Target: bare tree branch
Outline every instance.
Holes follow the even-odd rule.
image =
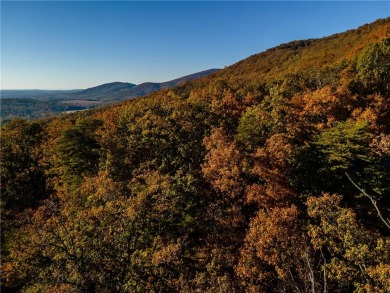
[[[378,214],[378,215],[384,224],[390,229],[390,222],[389,220],[384,218],[377,205],[376,201],[372,196],[368,194],[353,181],[348,174],[348,173],[345,172],[345,173],[347,177],[354,186],[366,196],[369,198],[376,210]]]

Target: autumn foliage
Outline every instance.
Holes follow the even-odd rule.
[[[3,126],[1,132],[1,199],[2,289],[20,292],[390,292],[390,232],[385,222],[389,217],[390,174],[389,79],[390,65],[389,18],[329,38],[288,43],[253,56],[214,74],[173,89],[160,91],[145,97],[101,109],[37,121],[13,120]]]

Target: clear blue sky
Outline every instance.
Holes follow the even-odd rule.
[[[27,2],[1,1],[1,89],[66,89],[85,88],[109,82],[117,81],[137,83],[148,81],[167,81],[181,76],[211,68],[223,68],[251,55],[282,43],[298,39],[317,38],[354,28],[390,15],[390,2],[355,2],[186,2],[105,2],[101,1],[49,2]]]

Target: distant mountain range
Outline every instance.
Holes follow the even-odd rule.
[[[0,90],[0,98],[35,98],[41,99],[45,98],[49,98],[52,96],[60,95],[65,94],[70,94],[81,91],[79,90],[81,89],[69,90],[42,90],[36,89],[30,90],[26,89],[28,90]]]
[[[220,69],[210,69],[181,77],[170,81],[160,83],[154,82],[146,82],[138,85],[124,82],[113,82],[86,89],[72,90],[4,90],[0,91],[1,103],[0,116],[1,122],[3,122],[16,117],[28,119],[44,117],[69,111],[75,111],[89,109],[102,105],[143,96],[155,91],[167,88],[178,86],[186,82],[209,75]]]

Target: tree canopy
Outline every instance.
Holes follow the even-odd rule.
[[[175,88],[158,91],[148,96],[92,111],[86,111],[39,121],[12,120],[1,127],[1,143],[2,289],[20,292],[390,292],[390,231],[377,214],[378,207],[384,219],[389,217],[390,202],[389,51],[390,42],[388,36],[389,18],[360,28],[323,39],[289,43],[250,57],[214,74]]]

